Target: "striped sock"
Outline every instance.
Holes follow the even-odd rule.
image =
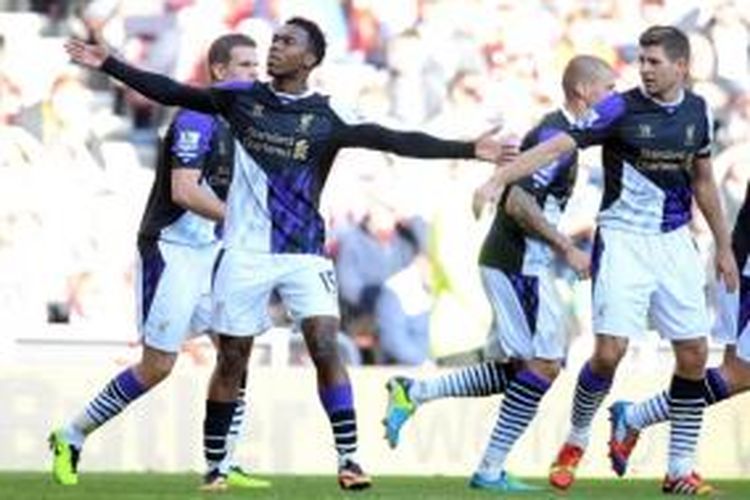
[[[585,449],[588,444],[590,433],[591,423],[596,412],[610,390],[612,379],[595,374],[592,370],[588,361],[580,371],[575,391],[571,419],[571,429],[567,442]]]
[[[695,450],[702,425],[702,416],[706,405],[705,394],[705,380],[690,380],[674,375],[669,390],[669,415],[671,423],[669,443],[668,464],[668,474],[670,478],[684,477],[693,472]]]
[[[223,463],[220,465],[220,469],[224,470],[236,465],[234,458],[234,453],[238,443],[244,432],[246,426],[248,410],[247,393],[247,371],[246,369],[241,379],[239,391],[226,440],[227,450],[226,456]]]
[[[651,425],[669,420],[669,395],[668,391],[663,391],[644,401],[628,406],[625,411],[625,419],[629,427],[640,430]]]
[[[224,402],[207,400],[205,418],[203,423],[204,455],[209,472],[218,469],[220,473],[226,474],[228,470],[228,464],[225,459],[228,452],[228,435],[235,410],[236,405],[236,401]]]
[[[489,361],[480,364],[472,365],[436,378],[425,380],[418,380],[413,383],[409,391],[409,396],[412,401],[419,404],[436,399],[451,397],[478,397],[504,393],[516,372],[510,363],[502,363],[498,361]]]
[[[356,415],[354,410],[352,389],[349,383],[319,389],[319,396],[322,404],[329,418],[334,439],[335,446],[338,456],[339,467],[345,465],[347,461],[355,461],[355,456],[357,449],[357,434]]]
[[[642,402],[629,406],[626,410],[625,418],[629,426],[639,430],[658,423],[669,420],[669,395],[668,391],[663,391],[655,396]],[[707,406],[715,404],[728,398],[730,394],[727,381],[726,381],[718,368],[711,368],[706,371],[706,376],[704,388],[704,394]]]
[[[548,380],[528,370],[524,370],[518,374],[510,384],[501,406],[500,411],[489,442],[479,466],[478,471],[481,475],[490,480],[498,479],[503,470],[505,461],[513,445],[524,432],[536,414],[539,403],[551,384]]]
[[[709,406],[722,401],[730,397],[730,391],[728,382],[722,374],[719,368],[710,368],[706,370],[705,381],[705,393],[706,405]]]
[[[112,379],[104,388],[65,429],[66,438],[77,448],[81,448],[86,436],[120,413],[132,402],[148,390],[137,378],[131,366]]]

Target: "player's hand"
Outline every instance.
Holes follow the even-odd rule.
[[[502,154],[503,142],[497,138],[497,134],[501,128],[501,125],[498,125],[481,134],[474,142],[474,153],[476,158],[495,163]]]
[[[507,137],[501,140],[500,148],[500,152],[498,156],[494,161],[499,166],[506,166],[515,160],[519,156],[520,152],[519,144],[517,138],[510,136],[512,137]]]
[[[70,39],[65,43],[64,47],[73,62],[77,63],[89,68],[96,69],[100,68],[106,59],[110,54],[109,50],[101,40],[97,40],[96,44],[88,44],[82,41],[75,39]]]
[[[730,247],[723,248],[717,248],[715,259],[717,278],[723,281],[728,291],[733,292],[737,290],[739,286],[739,273],[736,261]]]
[[[567,247],[563,253],[563,257],[568,264],[575,272],[579,279],[588,279],[590,276],[590,267],[591,263],[589,254],[578,248],[572,244]]]

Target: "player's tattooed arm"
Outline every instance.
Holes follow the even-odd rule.
[[[571,267],[582,277],[587,277],[590,265],[590,258],[588,254],[578,249],[570,238],[560,232],[548,222],[532,195],[517,185],[511,185],[505,194],[503,202],[502,209],[511,217],[529,234],[544,241],[566,260]]]

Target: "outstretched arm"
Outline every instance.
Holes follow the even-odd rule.
[[[396,131],[376,124],[368,123],[354,125],[345,125],[339,138],[339,147],[360,147],[394,153],[403,156],[430,159],[444,158],[479,159],[490,161],[495,161],[503,152],[503,145],[492,137],[498,129],[493,129],[484,133],[475,142],[444,140],[425,133]]]
[[[180,106],[207,113],[218,114],[218,109],[214,104],[210,91],[181,84],[166,76],[141,70],[116,59],[110,54],[108,49],[101,43],[90,44],[77,40],[69,40],[64,46],[73,61],[89,68],[102,71],[149,98],[165,105]]]
[[[531,174],[542,167],[551,163],[558,158],[575,150],[577,146],[573,138],[563,131],[552,138],[537,145],[523,152],[513,161],[506,166],[497,168],[490,179],[478,188],[476,196],[490,203],[496,203],[504,187]]]

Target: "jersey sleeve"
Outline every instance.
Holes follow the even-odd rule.
[[[561,170],[570,166],[575,160],[576,155],[575,152],[569,152],[559,157],[536,171],[532,174],[520,180],[516,184],[532,194],[536,194],[539,191],[549,186],[556,178]],[[533,130],[525,136],[522,142],[521,150],[523,151],[551,139],[564,132],[568,132],[557,127],[547,126],[542,126]]]
[[[104,62],[101,67],[102,71],[137,91],[150,99],[165,105],[186,107],[194,110],[213,114],[217,112],[209,90],[182,84],[166,76],[156,73],[145,71],[137,68],[110,56]]]
[[[615,93],[606,97],[595,105],[582,119],[575,123],[567,133],[574,139],[580,149],[593,145],[603,143],[611,134],[626,111],[626,104],[625,99],[622,94]]]
[[[205,164],[211,145],[211,141],[215,128],[215,121],[211,116],[189,110],[181,110],[175,118],[172,127],[172,138],[170,150],[171,156],[170,165],[172,169],[179,168],[201,169]]]
[[[227,81],[216,84],[210,87],[210,95],[213,106],[224,116],[230,115],[236,103],[236,99],[241,92],[248,90],[253,87],[254,83],[245,81]]]
[[[334,140],[337,148],[362,148],[378,150],[403,156],[428,159],[448,158],[465,159],[475,158],[474,142],[445,140],[421,132],[411,131],[400,131],[388,128],[376,123],[368,121],[362,116],[349,108],[337,106],[332,102],[331,109],[336,117],[335,124]]]
[[[373,123],[364,123],[357,125],[343,125],[337,134],[337,142],[340,147],[354,147],[372,149],[396,154],[401,156],[428,159],[448,158],[459,159],[475,159],[474,144],[470,142],[445,140],[420,132],[404,132],[391,129]]]
[[[703,105],[706,124],[705,127],[705,132],[699,141],[700,148],[696,155],[699,158],[709,158],[711,155],[713,140],[714,121],[711,109],[705,101],[701,99]]]

